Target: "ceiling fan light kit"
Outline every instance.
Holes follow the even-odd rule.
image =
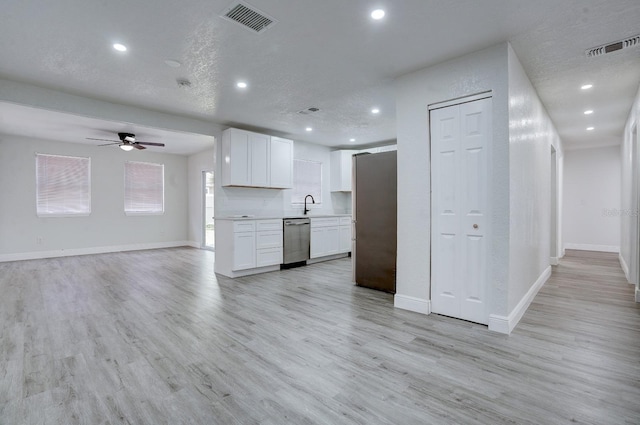
[[[87,140],[94,140],[110,142],[99,146],[118,145],[122,150],[126,151],[130,151],[134,149],[141,150],[147,149],[142,145],[162,147],[166,146],[164,143],[148,142],[141,142],[136,140],[135,134],[129,133],[119,132],[118,135],[119,141],[109,139],[91,138],[87,138]]]

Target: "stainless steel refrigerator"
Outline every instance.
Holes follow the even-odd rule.
[[[365,153],[353,156],[353,191],[352,195],[355,242],[352,257],[355,285],[393,293],[395,294],[397,238],[397,152],[392,151],[372,154]]]

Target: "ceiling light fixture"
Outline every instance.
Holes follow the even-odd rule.
[[[372,114],[376,114],[380,113],[380,110],[377,108],[373,108],[371,111]]]
[[[122,144],[118,146],[124,151],[130,151],[134,148],[131,144],[125,143]]]
[[[594,111],[592,110],[587,110],[583,112],[585,113],[583,114],[588,115],[593,114]]]
[[[310,131],[314,130],[310,127],[306,127],[306,129],[304,129],[308,132],[312,132]]]
[[[354,138],[349,139],[350,142],[354,142],[357,140]]]
[[[385,11],[381,9],[377,9],[371,12],[371,18],[375,20],[381,20],[385,15]]]
[[[247,86],[248,86],[246,82],[239,81],[241,82],[237,82],[236,86],[239,88],[243,88],[241,89],[247,88]]]
[[[594,129],[594,127],[587,127],[586,130],[589,131],[593,131]]]
[[[581,88],[583,90],[587,90],[592,88],[594,86],[591,84],[584,84],[586,85],[582,85]]]
[[[114,45],[113,43],[113,48],[116,50],[120,52],[124,52],[127,51],[127,47],[124,45],[119,43],[115,43]]]

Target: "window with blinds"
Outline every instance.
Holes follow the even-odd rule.
[[[293,188],[291,200],[291,204],[303,204],[306,195],[312,195],[316,204],[322,203],[322,162],[294,159],[294,163]],[[312,204],[309,200],[308,204]]]
[[[36,154],[36,211],[38,216],[72,216],[89,215],[91,211],[91,205],[90,158],[41,154]]]
[[[164,211],[164,165],[160,164],[129,161],[125,161],[125,214],[162,214]]]

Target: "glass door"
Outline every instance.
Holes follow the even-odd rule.
[[[210,171],[203,171],[203,219],[204,223],[203,227],[204,231],[203,240],[203,247],[207,249],[214,250],[215,243],[214,222],[214,174]]]

